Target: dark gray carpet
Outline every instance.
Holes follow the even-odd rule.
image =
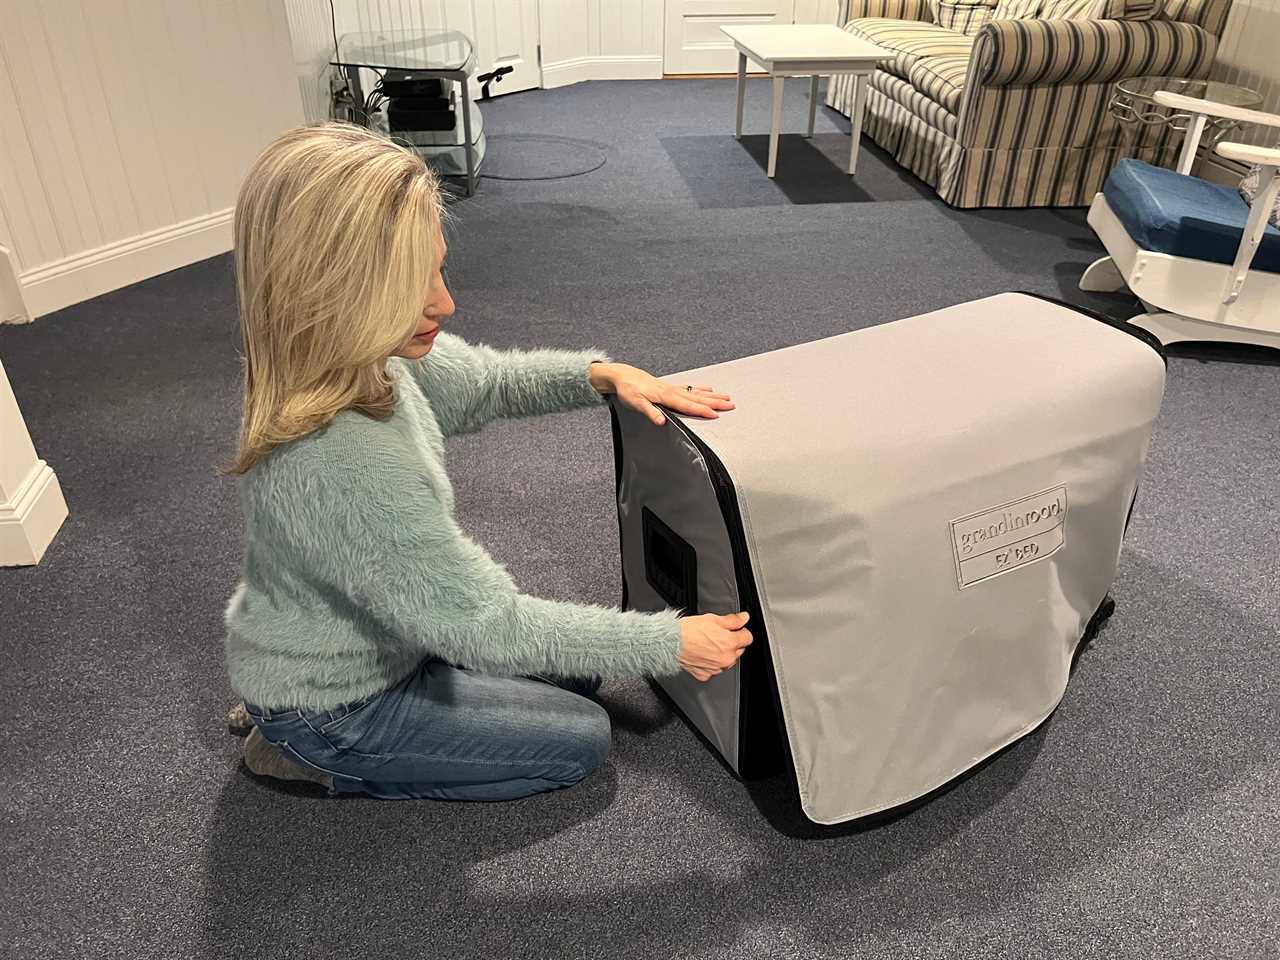
[[[1115,591],[1119,611],[1081,658],[1064,704],[1046,726],[932,804],[879,828],[808,839],[770,789],[744,790],[644,683],[608,684],[603,694],[616,722],[615,749],[606,769],[570,791],[499,807],[320,799],[269,789],[247,777],[219,720],[231,699],[221,660],[221,609],[236,579],[241,543],[233,487],[213,469],[230,452],[237,416],[235,325],[229,257],[220,257],[69,309],[24,328],[0,328],[0,351],[40,452],[57,468],[73,514],[40,568],[0,572],[3,849],[1,935],[5,956],[39,958],[365,957],[1275,958],[1280,907],[1280,763],[1277,415],[1280,368],[1177,359]],[[451,268],[461,334],[499,344],[592,344],[663,373],[866,326],[998,291],[1021,288],[1082,300],[1073,282],[1099,250],[1079,211],[953,212],[869,147],[856,185],[839,174],[847,123],[823,110],[815,146],[786,141],[781,166],[804,174],[774,185],[763,177],[757,144],[732,141],[732,81],[592,84],[510,97],[486,107],[491,131],[576,137],[606,144],[608,164],[584,178],[532,183],[485,181],[476,199],[457,202]],[[601,411],[496,426],[449,446],[462,520],[535,593],[590,602],[618,599],[609,426]],[[752,82],[748,129],[766,130],[767,84]],[[803,97],[787,101],[788,130],[802,128]],[[1132,311],[1123,297],[1090,299],[1119,316]]]

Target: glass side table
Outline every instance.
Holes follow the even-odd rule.
[[[352,98],[355,120],[366,126],[370,125],[369,112],[365,109],[368,96],[363,89],[360,74],[362,68],[381,74],[389,70],[411,72],[416,78],[449,80],[460,85],[459,111],[463,118],[467,179],[467,196],[473,195],[475,189],[476,169],[468,79],[475,65],[475,54],[470,40],[461,32],[377,31],[342,35],[338,45],[338,58],[329,62],[344,72]]]
[[[1160,90],[1232,106],[1253,109],[1261,105],[1264,99],[1258,92],[1248,88],[1219,81],[1164,77],[1134,77],[1117,82],[1108,105],[1109,113],[1134,129],[1134,140],[1142,126],[1164,125],[1175,131],[1187,131],[1193,119],[1190,114],[1173,111],[1155,104],[1152,96]],[[1203,141],[1211,148],[1241,124],[1237,121],[1225,118],[1209,118],[1203,132]]]

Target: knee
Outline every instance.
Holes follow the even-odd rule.
[[[574,764],[581,768],[581,773],[576,779],[584,778],[603,765],[611,747],[611,724],[608,714],[600,704],[584,699],[583,705],[577,712],[569,732],[570,747]]]

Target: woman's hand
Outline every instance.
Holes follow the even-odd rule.
[[[746,612],[723,616],[708,614],[681,619],[682,638],[679,665],[696,679],[704,682],[736,664],[747,646],[752,642],[752,635],[745,627],[749,617]]]
[[[710,386],[684,386],[669,384],[640,369],[624,364],[598,362],[590,364],[588,368],[591,386],[602,394],[615,393],[621,402],[645,415],[656,425],[665,424],[665,417],[659,405],[679,413],[711,419],[718,418],[718,411],[732,410],[735,406],[727,394],[714,392]]]

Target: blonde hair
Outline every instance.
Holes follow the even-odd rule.
[[[242,475],[273,449],[327,425],[341,410],[352,409],[383,420],[394,412],[394,395],[384,360],[413,336],[430,282],[442,212],[437,179],[417,155],[365,129],[344,122],[293,129],[274,140],[257,158],[241,186],[235,212],[235,266],[244,355],[244,405],[238,451],[228,471]]]

